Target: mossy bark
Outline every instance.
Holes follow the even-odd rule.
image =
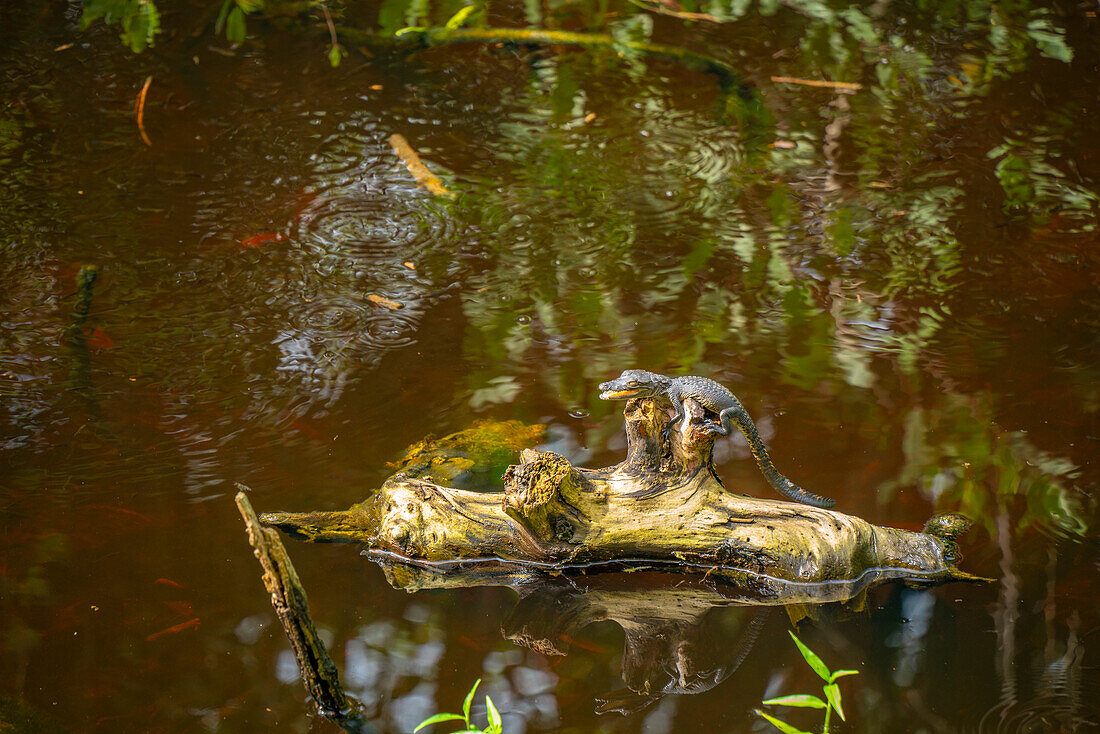
[[[262,521],[306,540],[360,542],[384,556],[416,564],[496,560],[556,571],[603,564],[621,567],[671,567],[733,581],[767,595],[780,595],[794,583],[856,582],[868,577],[934,581],[975,579],[956,568],[953,537],[881,527],[836,511],[736,494],[726,489],[714,471],[711,457],[715,436],[706,427],[706,411],[691,399],[684,402],[685,417],[674,431],[666,431],[673,411],[668,403],[656,398],[629,400],[624,411],[629,452],[624,463],[600,470],[576,468],[558,454],[524,450],[520,463],[505,471],[503,493],[478,493],[449,488],[398,472],[374,496],[345,512],[265,514]]]

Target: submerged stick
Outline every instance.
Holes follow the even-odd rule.
[[[858,83],[816,80],[779,76],[772,76],[771,81],[778,83],[783,83],[814,87],[835,89],[839,91],[853,92],[862,89],[862,85]]]
[[[724,23],[722,19],[710,14],[686,11],[669,7],[661,2],[652,2],[644,0],[630,0],[631,3],[646,10],[654,12],[658,14],[665,15],[691,21],[703,21],[717,23]]]
[[[413,176],[418,186],[425,188],[433,194],[453,198],[454,194],[447,189],[439,178],[427,168],[416,151],[402,135],[396,133],[390,136],[389,141],[395,153]]]
[[[152,76],[148,76],[144,84],[135,101],[135,111],[136,121],[142,138],[144,142],[148,147],[152,147],[152,143],[146,132],[144,124],[144,116],[146,97],[153,78]]]
[[[235,502],[245,522],[248,538],[263,569],[263,582],[271,596],[271,602],[288,638],[306,687],[322,715],[331,718],[342,718],[350,708],[349,702],[339,682],[337,668],[328,653],[313,624],[305,591],[276,531],[262,526],[244,491],[237,491]],[[246,490],[245,485],[237,484],[239,490]]]

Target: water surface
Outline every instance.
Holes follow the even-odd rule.
[[[738,67],[749,82],[743,95],[724,96],[714,78],[662,61],[591,50],[458,45],[412,53],[358,52],[331,70],[319,39],[250,21],[248,41],[236,49],[210,31],[191,37],[181,2],[154,49],[135,57],[102,25],[81,33],[69,6],[31,1],[0,11],[0,283],[0,721],[36,717],[28,731],[336,731],[312,714],[230,499],[234,480],[251,485],[258,510],[343,509],[378,487],[404,446],[490,418],[547,424],[549,446],[581,465],[604,466],[622,459],[621,406],[598,401],[596,385],[629,367],[710,376],[735,390],[755,419],[781,472],[876,524],[918,529],[935,512],[960,511],[976,521],[963,540],[963,567],[996,583],[877,590],[859,613],[818,614],[798,630],[831,667],[861,670],[843,683],[850,732],[1090,731],[1100,726],[1097,623],[1098,253],[1100,126],[1097,18],[1084,4],[1014,9],[886,7],[856,11],[837,3],[699,7],[729,23],[689,22],[624,3],[494,5],[491,24],[588,29],[689,47]],[[532,652],[500,634],[517,596],[506,588],[403,593],[352,546],[289,547],[346,683],[382,731],[407,732],[431,712],[456,709],[476,678],[505,714],[505,731],[766,732],[753,710],[766,697],[816,688],[786,633],[799,613],[730,607],[710,612],[700,644],[734,648],[750,629],[756,642],[730,677],[629,713],[596,715],[597,700],[632,683],[623,630],[609,621],[584,627],[565,657]],[[730,489],[773,497],[739,438],[718,446],[719,473]],[[443,21],[458,7],[384,3],[359,21],[374,29]],[[394,132],[405,136],[455,197],[420,189],[387,143]],[[75,316],[78,272],[99,268],[86,320]],[[857,93],[771,81],[774,76],[860,82]],[[144,145],[134,119],[134,98],[151,74]],[[786,712],[787,719],[810,728],[808,712]]]

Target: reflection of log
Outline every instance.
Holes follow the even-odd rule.
[[[804,505],[748,497],[727,492],[716,475],[710,458],[715,437],[705,426],[705,410],[687,399],[684,420],[665,438],[672,407],[662,400],[647,398],[628,401],[625,411],[629,455],[622,464],[603,470],[578,469],[557,454],[523,451],[520,464],[506,471],[504,495],[471,493],[400,475],[393,476],[374,496],[345,512],[266,514],[263,521],[308,540],[362,542],[377,550],[415,563],[499,559],[536,567],[556,569],[610,563],[640,566],[660,565],[698,571],[739,584],[768,597],[790,593],[790,583],[858,583],[866,577],[937,581],[974,579],[954,566],[953,532],[918,533],[876,526],[856,517]]]
[[[627,688],[599,696],[598,713],[633,713],[670,693],[687,694],[706,692],[732,675],[751,651],[771,608],[776,600],[757,597],[735,587],[701,577],[689,578],[651,571],[564,576],[532,574],[513,564],[481,564],[443,571],[434,566],[416,566],[395,562],[381,554],[375,556],[393,585],[410,591],[429,588],[461,588],[494,585],[511,587],[520,597],[501,626],[504,637],[546,656],[564,656],[589,625],[610,621],[622,627],[624,638],[621,674]],[[802,598],[792,587],[790,599],[813,600],[817,609],[839,614],[843,609],[863,606],[867,587],[801,584]]]
[[[502,626],[505,637],[545,655],[564,655],[572,641],[588,625],[609,620],[623,628],[622,678],[629,689],[604,696],[599,711],[633,712],[670,693],[691,694],[706,692],[730,676],[741,664],[751,648],[770,609],[742,609],[731,613],[739,615],[741,624],[735,625],[740,639],[730,637],[729,618],[717,624],[712,611],[732,604],[716,592],[702,587],[676,588],[658,579],[629,579],[618,588],[599,587],[582,590],[565,583],[538,582],[515,588],[521,597]]]
[[[241,491],[236,494],[235,501],[245,522],[250,544],[264,571],[262,580],[271,596],[272,604],[288,638],[307,689],[323,715],[341,719],[349,710],[349,702],[339,682],[337,670],[315,628],[309,613],[308,603],[304,589],[277,533],[261,526],[245,493]]]

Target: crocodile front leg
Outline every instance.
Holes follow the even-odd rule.
[[[669,436],[674,426],[678,425],[685,417],[685,413],[680,393],[674,389],[670,389],[665,393],[672,405],[675,411],[675,415],[670,420],[662,432],[662,439],[667,442]]]

